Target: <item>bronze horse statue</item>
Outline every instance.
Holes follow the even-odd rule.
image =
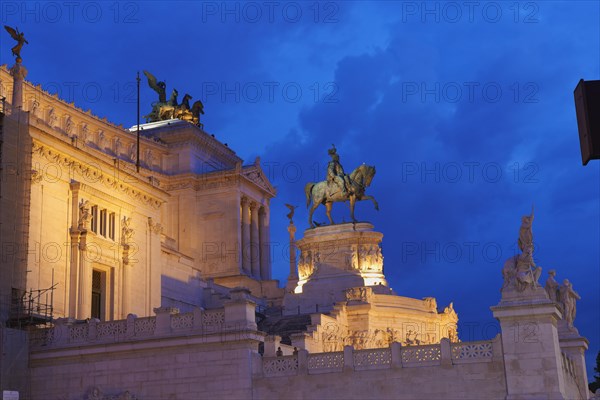
[[[376,210],[379,210],[377,202],[374,197],[365,194],[366,188],[370,186],[372,180],[375,174],[375,167],[362,164],[353,171],[349,176],[350,187],[346,193],[337,187],[331,188],[327,181],[323,181],[316,183],[307,183],[305,187],[305,193],[307,201],[307,208],[309,208],[309,223],[312,229],[315,227],[312,217],[315,210],[320,204],[325,205],[327,217],[332,225],[334,224],[331,214],[332,204],[335,202],[341,202],[350,201],[350,209],[352,221],[357,222],[354,216],[354,210],[356,201],[368,200],[372,201]]]

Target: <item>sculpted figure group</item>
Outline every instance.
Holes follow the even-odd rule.
[[[152,122],[166,120],[175,118],[188,121],[198,126],[202,127],[199,116],[204,114],[204,108],[203,103],[199,100],[195,102],[190,106],[189,102],[192,98],[190,94],[185,94],[180,105],[178,102],[178,91],[174,88],[170,98],[167,102],[166,95],[166,83],[162,81],[158,81],[158,79],[148,71],[143,71],[148,80],[148,84],[158,95],[158,102],[154,102],[152,111],[144,117],[147,122]]]
[[[546,292],[548,295],[549,299],[556,303],[563,313],[563,317],[567,323],[568,328],[574,328],[574,321],[576,314],[576,300],[580,300],[581,298],[577,292],[573,289],[572,285],[568,279],[564,279],[562,285],[555,281],[556,271],[551,269],[548,273],[549,276],[546,282],[545,287]]]
[[[532,208],[532,213],[528,216],[523,216],[519,234],[518,245],[521,253],[507,260],[504,266],[503,271],[504,283],[503,288],[510,287],[514,287],[517,291],[521,292],[528,288],[534,288],[539,287],[538,281],[542,271],[542,268],[536,265],[533,259],[533,255],[534,247],[532,231],[532,225],[534,214]]]
[[[505,264],[503,270],[504,283],[503,289],[513,289],[519,292],[523,292],[527,289],[535,289],[541,287],[538,282],[542,268],[536,265],[533,259],[533,253],[534,247],[532,229],[534,215],[533,208],[531,214],[527,216],[523,216],[521,226],[519,232],[518,245],[521,253],[508,259]],[[556,270],[550,270],[545,285],[545,290],[548,296],[549,300],[555,302],[563,314],[563,318],[570,329],[575,329],[573,324],[576,314],[576,301],[581,299],[579,294],[573,290],[572,284],[566,278],[561,285],[555,280]]]

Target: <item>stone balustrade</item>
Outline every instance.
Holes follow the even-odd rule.
[[[297,355],[273,357],[264,357],[256,361],[262,364],[262,368],[258,368],[258,374],[266,377],[339,372],[350,370],[358,371],[365,370],[418,367],[429,366],[452,365],[470,363],[485,363],[492,362],[495,353],[497,355],[501,353],[500,344],[498,340],[456,343],[450,343],[448,339],[442,339],[441,343],[433,345],[415,346],[402,346],[398,343],[392,343],[390,347],[362,350],[356,350],[351,346],[346,346],[342,352],[330,352],[310,354],[305,350],[299,350]]]
[[[177,309],[167,308],[155,309],[157,316],[140,318],[130,314],[126,320],[119,320],[103,322],[94,319],[81,323],[77,323],[71,319],[60,319],[56,321],[54,327],[31,332],[31,347],[36,348],[60,347],[64,346],[122,342],[168,335],[189,334],[211,334],[226,331],[242,330],[246,328],[252,329],[252,321],[248,321],[248,325],[240,324],[239,320],[227,321],[225,309],[205,310],[197,309],[189,313],[179,314]]]

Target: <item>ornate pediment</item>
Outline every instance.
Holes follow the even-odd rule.
[[[268,179],[266,175],[260,166],[260,158],[257,157],[254,164],[250,166],[246,166],[242,168],[241,175],[259,187],[263,190],[269,193],[274,197],[276,193],[276,189],[272,185]]]

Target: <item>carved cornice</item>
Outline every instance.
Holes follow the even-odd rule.
[[[85,111],[75,106],[73,102],[67,102],[61,99],[55,94],[51,94],[43,90],[40,85],[34,85],[25,80],[23,88],[23,110],[30,112],[30,124],[44,133],[55,137],[66,143],[73,144],[77,142],[87,146],[93,143],[92,149],[108,156],[121,158],[127,156],[132,162],[136,162],[126,151],[128,146],[135,143],[135,134],[110,122],[105,118],[101,118],[93,114],[89,110]],[[157,159],[158,154],[164,154],[168,152],[167,146],[158,142],[154,138],[141,137],[142,154],[150,148]],[[13,80],[6,68],[0,68],[0,91],[10,104],[12,100],[12,92],[8,86],[12,84]],[[100,137],[104,138],[104,146],[96,140]],[[120,150],[114,145],[118,138],[120,145]]]
[[[151,129],[145,129],[143,134],[155,137],[166,143],[169,148],[192,147],[215,156],[224,164],[224,167],[232,167],[241,160],[234,151],[201,129],[186,121],[173,121],[168,125],[164,125]],[[152,132],[155,128],[157,132]]]
[[[163,187],[164,190],[169,191],[188,189],[192,189],[196,191],[200,191],[237,186],[240,181],[240,176],[233,174],[234,170],[230,170],[226,171],[218,171],[200,175],[191,173],[169,177],[168,181]]]
[[[32,153],[44,158],[49,161],[67,169],[71,172],[77,174],[86,180],[98,183],[102,183],[105,187],[127,195],[134,200],[158,209],[163,202],[162,200],[136,188],[111,175],[102,172],[100,169],[88,164],[77,158],[60,152],[41,143],[34,139]],[[104,197],[109,196],[105,192],[99,191]]]

